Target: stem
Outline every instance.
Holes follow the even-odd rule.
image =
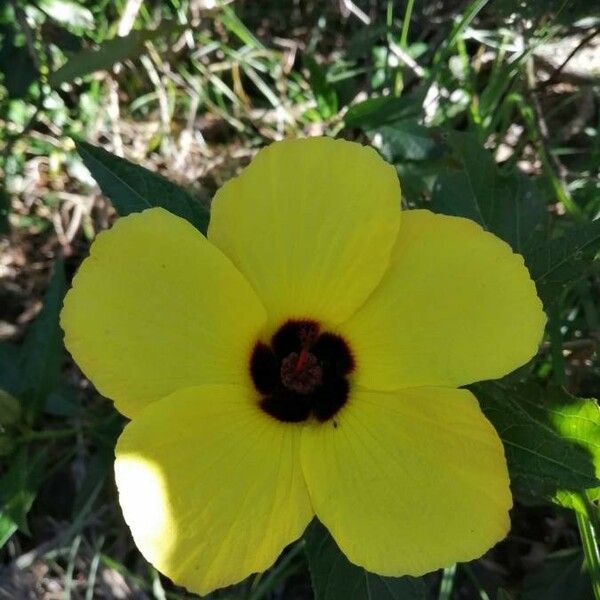
[[[531,55],[526,62],[525,74],[531,108],[522,114],[529,126],[531,141],[537,150],[542,166],[542,171],[554,192],[557,199],[572,216],[579,219],[583,218],[582,211],[570,196],[565,179],[565,168],[556,156],[552,154],[548,142],[549,134],[548,127],[544,118],[538,97],[535,92],[535,70]]]
[[[408,1],[402,25],[402,29],[401,33],[400,44],[401,48],[406,49],[408,44],[408,36],[411,18],[414,6],[415,0],[408,0]]]
[[[460,58],[462,62],[465,75],[465,87],[469,95],[469,116],[472,123],[476,128],[478,136],[483,143],[484,141],[481,134],[481,127],[482,119],[479,110],[475,84],[472,70],[464,39],[461,37],[457,39],[456,45]]]
[[[592,523],[593,512],[598,510],[590,501],[585,492],[580,494],[583,505],[588,515],[584,515],[581,511],[575,511],[578,526],[582,542],[586,564],[590,575],[593,593],[596,600],[600,600],[600,559],[599,536],[600,532],[597,531]]]
[[[477,15],[485,6],[490,0],[473,0],[468,6],[460,19],[455,24],[450,35],[450,39],[447,44],[446,48],[451,48],[459,37],[461,36]]]
[[[473,572],[471,568],[468,564],[464,564],[463,567],[465,573],[470,580],[473,585],[476,589],[478,593],[478,597],[482,600],[490,600],[489,596]]]
[[[454,585],[456,574],[457,567],[456,563],[446,568],[443,571],[438,598],[438,600],[449,600],[451,596]]]

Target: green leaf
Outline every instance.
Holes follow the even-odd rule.
[[[600,485],[593,455],[598,443],[598,426],[594,422],[582,424],[576,408],[583,401],[575,400],[560,388],[545,389],[533,383],[511,384],[504,382],[486,382],[472,387],[483,411],[496,429],[504,444],[513,492],[525,502],[554,501],[559,492],[590,489]]]
[[[21,447],[12,457],[12,462],[0,479],[0,542],[5,543],[12,533],[18,529],[28,534],[27,515],[37,495],[37,491],[43,480],[44,468],[46,460],[47,449],[41,449],[35,455],[31,456],[28,447]]]
[[[203,233],[208,229],[209,213],[183,189],[159,175],[86,142],[78,141],[76,147],[85,165],[90,171],[103,192],[112,202],[119,215],[124,216],[149,208],[159,206],[189,221]]]
[[[536,283],[540,297],[548,304],[558,300],[566,289],[590,273],[593,266],[592,262],[600,249],[600,219],[589,223],[572,223],[565,233],[533,248],[525,258],[533,278]]]
[[[163,24],[159,28],[149,31],[133,31],[126,36],[113,38],[104,42],[96,49],[86,49],[74,55],[59,69],[50,75],[48,81],[53,88],[62,84],[95,72],[108,69],[117,63],[137,57],[143,52],[145,43],[184,27],[171,21]]]
[[[220,22],[232,33],[237,36],[242,43],[251,48],[260,49],[264,49],[265,47],[240,19],[235,12],[231,5],[225,4],[219,7],[220,17]]]
[[[370,573],[348,561],[324,526],[315,519],[304,534],[305,548],[307,554],[315,600],[424,600],[429,597],[427,586],[422,579],[407,577],[394,578],[381,576]]]
[[[384,125],[407,119],[414,119],[418,117],[422,110],[422,101],[423,99],[421,95],[413,95],[415,96],[397,97],[392,97],[388,96],[369,99],[349,107],[345,117],[345,123],[347,127],[355,127],[365,129],[375,129]]]
[[[444,152],[444,147],[442,139],[436,130],[425,127],[412,120],[404,120],[391,125],[383,126],[375,131],[381,136],[381,154],[389,161],[393,163],[408,161],[415,161],[434,160],[440,157]]]
[[[66,289],[65,273],[62,260],[56,260],[48,289],[44,297],[42,309],[29,329],[21,349],[21,362],[19,370],[20,383],[17,395],[23,399],[31,412],[31,416],[35,417],[44,404],[46,397],[57,385],[64,358],[63,335],[59,323],[59,317]]]
[[[7,90],[9,97],[15,99],[25,97],[31,84],[38,76],[38,71],[33,58],[28,47],[25,43],[18,46],[15,37],[15,32],[11,26],[0,26],[0,72],[3,76],[3,83]]]
[[[470,218],[509,243],[515,252],[522,254],[536,284],[539,295],[547,309],[561,297],[563,291],[591,272],[593,259],[600,249],[600,220],[588,223],[565,221],[561,235],[550,236],[548,215],[544,199],[534,182],[518,172],[506,174],[501,173],[489,152],[485,150],[474,135],[460,132],[449,132],[446,137],[457,161],[457,168],[444,170],[437,178],[433,188],[431,207],[436,212]]]
[[[596,476],[600,481],[600,407],[596,399],[586,399],[573,397],[565,393],[566,400],[558,404],[554,398],[549,398],[549,408],[554,410],[551,416],[552,424],[564,438],[585,449],[591,456]],[[575,509],[587,514],[585,507],[581,507],[578,496],[566,491],[559,491],[556,496],[555,501],[564,506]],[[588,490],[588,495],[595,500],[600,499],[600,487],[593,490]]]
[[[65,53],[72,53],[80,51],[83,46],[83,38],[70,32],[67,28],[63,27],[52,21],[48,20],[42,26],[40,32],[44,44],[53,44],[61,49]]]
[[[19,371],[21,359],[21,354],[19,346],[8,341],[0,342],[0,387],[14,395],[18,393],[20,389],[20,382]]]
[[[0,549],[3,548],[12,535],[16,532],[18,528],[15,522],[4,512],[0,510]]]
[[[94,501],[103,485],[113,471],[114,467],[114,447],[115,439],[112,447],[101,445],[100,447],[86,463],[85,475],[82,480],[75,497],[73,505],[73,519],[74,521],[89,503]]]
[[[522,600],[593,600],[593,596],[590,577],[584,567],[584,561],[582,551],[579,548],[559,551],[548,556],[540,568],[524,578],[521,596]]]
[[[448,168],[439,175],[434,185],[430,207],[435,211],[445,214],[469,218],[480,224],[483,228],[501,237],[517,252],[526,255],[532,247],[537,244],[538,236],[544,231],[547,220],[547,213],[544,200],[534,184],[523,175],[515,172],[507,175],[501,174],[491,155],[481,144],[473,134],[461,132],[448,132],[445,138],[457,161],[455,168]]]
[[[322,118],[326,119],[335,115],[338,111],[338,100],[336,91],[333,87],[327,80],[326,73],[323,67],[317,63],[312,56],[307,55],[303,58],[310,75],[310,84],[317,103],[318,110]]]
[[[13,396],[5,390],[0,389],[0,432],[3,428],[15,426],[19,422],[21,415],[21,405],[18,399]]]

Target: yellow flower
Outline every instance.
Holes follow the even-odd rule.
[[[419,210],[399,212],[400,192],[396,172],[372,150],[351,142],[314,138],[276,143],[259,153],[250,166],[215,194],[207,239],[183,220],[157,207],[119,220],[111,230],[98,236],[66,299],[62,317],[67,347],[90,380],[130,419],[116,447],[116,477],[123,514],[144,557],[175,582],[203,594],[269,567],[286,545],[298,538],[316,514],[351,561],[382,575],[417,575],[460,561],[474,559],[507,534],[512,500],[502,444],[471,393],[457,386],[503,375],[527,361],[536,351],[546,318],[522,258],[472,221]]]

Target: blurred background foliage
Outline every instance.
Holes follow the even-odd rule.
[[[600,6],[589,0],[310,1],[280,0],[221,2],[214,0],[3,0],[0,9],[0,598],[185,598],[187,594],[160,576],[137,552],[119,511],[112,475],[113,448],[124,422],[109,402],[99,396],[64,353],[58,316],[66,287],[97,231],[146,202],[167,204],[203,229],[213,191],[240,169],[261,146],[285,136],[336,135],[373,144],[398,169],[406,205],[470,217],[503,238],[525,257],[550,319],[538,357],[502,382],[473,386],[483,408],[504,440],[516,502],[509,537],[477,562],[457,565],[419,580],[380,578],[349,565],[318,522],[267,572],[211,597],[235,599],[311,599],[320,599],[600,599],[599,509],[600,433],[599,392],[600,276],[596,259],[600,243],[600,127]]]

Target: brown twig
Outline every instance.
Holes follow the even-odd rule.
[[[551,72],[550,76],[544,81],[537,85],[536,91],[541,91],[553,83],[566,66],[579,51],[583,48],[595,37],[600,33],[600,27],[596,27],[590,33],[580,40],[580,41],[567,56],[563,62]]]

